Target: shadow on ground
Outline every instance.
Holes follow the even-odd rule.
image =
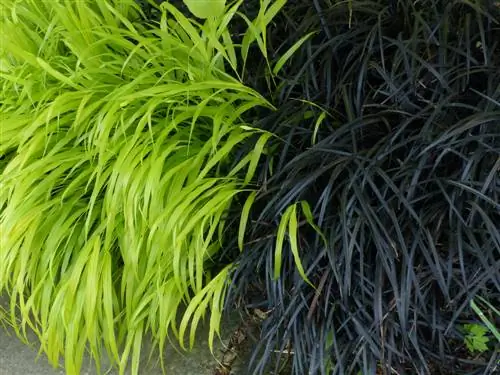
[[[215,375],[218,364],[216,357],[222,359],[222,354],[227,345],[229,338],[237,328],[240,322],[239,314],[235,314],[226,320],[226,325],[222,327],[222,341],[217,339],[214,344],[214,356],[208,348],[208,330],[203,327],[199,329],[198,339],[192,351],[186,353],[178,351],[172,347],[165,348],[164,356],[166,369],[166,375]],[[38,354],[39,342],[34,334],[29,336],[31,345],[27,345],[20,341],[12,330],[0,325],[0,375],[65,375],[64,367],[55,369],[48,363],[47,358],[44,354]],[[154,363],[148,362],[150,347],[146,338],[139,375],[162,375],[158,359]],[[240,352],[232,368],[231,375],[242,375],[247,373],[245,364],[248,357],[248,349]],[[87,357],[82,368],[80,375],[98,375],[96,368]],[[113,369],[106,370],[105,366],[102,374],[111,375],[118,375],[117,371]],[[102,362],[106,365],[106,359]]]

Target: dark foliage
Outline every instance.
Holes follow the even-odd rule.
[[[264,93],[270,91],[278,112],[257,114],[259,126],[276,134],[269,157],[260,167],[259,193],[252,210],[244,251],[239,254],[229,299],[269,311],[251,365],[253,373],[262,374],[273,363],[280,364],[275,351],[291,359],[293,374],[373,374],[377,373],[418,374],[491,374],[500,359],[493,340],[489,352],[482,355],[470,354],[463,345],[462,324],[477,319],[468,306],[477,294],[500,306],[500,14],[493,1],[361,1],[343,2],[320,0],[291,1],[275,24],[269,43],[276,57],[306,33],[316,30],[316,34],[302,46],[274,81],[264,79],[263,65],[256,53],[246,82]],[[285,208],[304,199],[312,206],[314,219],[326,237],[326,242],[301,218],[298,238],[301,260],[316,291],[299,277],[290,249],[285,246],[281,276],[278,280],[272,279],[277,228]]]

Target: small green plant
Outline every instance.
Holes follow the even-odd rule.
[[[486,327],[480,324],[472,323],[474,324],[465,324],[463,328],[466,333],[464,338],[464,342],[470,352],[484,352],[488,350],[488,343],[490,339],[487,334],[489,331]]]
[[[471,307],[494,337],[495,337],[499,344],[500,342],[500,335],[499,328],[492,321],[500,319],[500,311],[493,306],[493,305],[481,296],[476,297],[477,303],[473,300],[471,300],[470,305]],[[488,311],[491,318],[491,320],[485,315],[485,311]],[[481,304],[482,308],[477,304]]]

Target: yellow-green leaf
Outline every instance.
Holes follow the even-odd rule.
[[[316,32],[311,32],[301,38],[285,52],[277,62],[274,67],[273,70],[273,74],[276,75],[281,70],[284,65],[292,56],[302,45],[308,39]]]
[[[288,224],[290,216],[294,206],[289,206],[285,211],[282,217],[278,228],[276,241],[275,256],[274,273],[273,275],[274,279],[278,279],[281,271],[282,256],[283,250],[283,245]]]
[[[193,15],[199,18],[206,19],[204,18],[215,17],[219,16],[224,12],[225,4],[226,0],[184,0],[184,2]]]
[[[254,190],[249,196],[246,201],[244,205],[242,210],[239,228],[238,239],[238,245],[241,252],[243,250],[244,236],[249,215],[250,210],[256,196],[256,192]]]
[[[292,208],[289,220],[289,233],[290,247],[293,255],[296,268],[300,275],[308,284],[312,285],[312,284],[306,275],[300,258],[298,243],[297,236],[298,238],[298,231],[297,208],[296,203]]]
[[[301,207],[307,222],[312,228],[316,231],[323,241],[326,246],[327,243],[326,238],[320,229],[314,222],[313,215],[310,206],[307,201],[301,201]]]

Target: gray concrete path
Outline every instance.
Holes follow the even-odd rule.
[[[65,375],[64,368],[53,369],[43,354],[38,356],[38,349],[36,337],[32,338],[33,346],[28,346],[23,343],[13,334],[0,325],[0,375]],[[190,353],[180,353],[171,347],[167,348],[164,355],[166,365],[167,375],[213,375],[217,364],[216,360],[210,352],[208,348],[206,331],[201,330],[194,348]],[[143,363],[139,375],[158,375],[162,374],[160,367]],[[87,360],[83,367],[80,375],[96,375],[97,371]],[[228,336],[232,328],[236,327],[237,323],[236,317],[223,332],[223,338]],[[223,346],[221,342],[217,340],[215,354],[220,353]],[[145,347],[144,358],[146,363],[150,351]],[[110,370],[106,375],[118,375],[116,371]],[[246,371],[239,370],[233,373],[243,375]],[[240,358],[240,367],[242,361]]]

